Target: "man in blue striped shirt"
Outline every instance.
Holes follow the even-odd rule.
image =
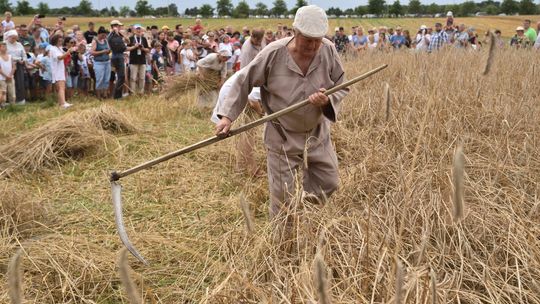
[[[435,26],[435,31],[432,33],[430,41],[428,48],[428,52],[431,52],[436,51],[443,47],[445,45],[449,43],[448,34],[444,31],[442,31],[442,24],[440,23],[436,23]]]

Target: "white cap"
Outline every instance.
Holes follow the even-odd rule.
[[[420,29],[423,30],[427,29],[427,26],[425,25],[421,25]]]
[[[297,29],[299,31],[305,36],[315,38],[322,38],[327,34],[328,30],[328,21],[326,13],[323,9],[315,5],[309,5],[301,7],[297,10],[293,24],[293,28]]]
[[[18,36],[18,34],[16,30],[10,30],[5,33],[5,37],[16,36]]]
[[[448,11],[447,16],[448,17],[453,17],[453,15],[452,11]]]
[[[226,48],[221,48],[218,53],[220,56],[231,57],[232,55],[230,50]]]
[[[516,31],[524,31],[524,27],[520,26],[519,25],[516,29]]]

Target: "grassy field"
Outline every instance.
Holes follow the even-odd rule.
[[[435,22],[440,22],[444,24],[446,18],[389,18],[383,19],[379,18],[377,19],[330,19],[330,28],[332,30],[338,26],[343,26],[349,31],[352,26],[362,26],[366,29],[376,26],[385,26],[392,27],[401,26],[415,33],[421,25],[433,26]],[[535,23],[540,20],[540,15],[534,16],[497,16],[456,18],[454,22],[463,23],[477,29],[479,33],[483,33],[489,29],[501,29],[503,37],[508,38],[514,36],[516,27],[522,25],[524,19],[529,18]],[[292,26],[292,20],[288,19],[283,20],[271,19],[204,19],[203,24],[205,28],[216,29],[230,25],[239,30],[244,26],[271,28],[276,28],[276,25],[281,22],[285,25]],[[177,24],[190,25],[194,24],[194,19],[167,18],[151,19],[133,18],[125,19],[119,19],[126,24],[132,24],[139,23],[145,26],[154,25],[162,26],[167,25],[172,28]],[[100,25],[107,25],[111,18],[68,18],[66,24],[69,25],[78,24],[84,29],[87,23],[91,20]],[[26,23],[30,21],[30,17],[15,17],[14,19],[17,24],[21,22]],[[44,19],[44,23],[50,25],[55,24],[56,18],[52,17]]]
[[[390,68],[354,87],[332,132],[340,163],[340,190],[323,206],[307,204],[297,193],[291,216],[294,222],[289,235],[281,235],[267,219],[267,178],[248,178],[234,171],[234,140],[228,140],[123,179],[124,216],[129,236],[151,265],[145,266],[130,257],[128,273],[137,286],[134,291],[148,303],[317,303],[325,294],[334,303],[390,303],[398,299],[403,303],[491,303],[540,303],[540,243],[539,236],[540,152],[540,77],[540,56],[520,51],[497,52],[489,75],[482,76],[487,52],[453,52],[432,55],[411,53],[375,54],[343,62],[349,78],[387,62]],[[89,126],[79,113],[106,105],[109,112],[115,110],[127,116],[136,129],[132,134],[98,132],[78,141],[94,141],[93,149],[75,154],[79,157],[35,173],[28,174],[24,168],[4,174],[18,165],[0,160],[0,303],[9,303],[8,286],[17,287],[16,276],[6,274],[12,257],[19,252],[25,303],[128,303],[118,272],[118,254],[122,247],[115,228],[108,179],[110,170],[127,168],[213,135],[209,109],[197,107],[195,91],[166,102],[158,97],[129,98],[120,102],[78,99],[68,111],[58,109],[53,102],[34,104],[0,111],[0,149],[26,142],[27,135],[66,125],[75,136]],[[464,148],[464,216],[460,222],[453,217],[453,154],[459,144]],[[254,233],[247,233],[239,201],[244,193],[254,219]],[[257,150],[257,160],[265,170],[265,156],[260,141]],[[22,154],[37,147],[35,142],[20,147]],[[389,85],[390,99],[385,98],[385,84]],[[328,286],[318,284],[325,277]]]

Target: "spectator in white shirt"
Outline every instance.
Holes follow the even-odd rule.
[[[2,21],[2,25],[4,29],[6,32],[10,30],[15,29],[15,24],[12,20],[12,13],[8,11],[6,11],[5,14],[5,20]]]

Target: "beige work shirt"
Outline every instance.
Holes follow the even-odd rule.
[[[249,64],[256,56],[262,49],[264,47],[263,45],[259,46],[256,46],[251,43],[251,38],[247,40],[246,40],[243,45],[241,49],[240,62],[240,68],[243,68]]]
[[[273,113],[306,99],[321,88],[328,89],[345,81],[344,71],[338,54],[332,42],[324,38],[319,51],[313,60],[305,76],[290,54],[287,48],[293,37],[289,37],[274,42],[266,46],[246,67],[241,70],[229,93],[217,111],[218,117],[227,117],[233,121],[237,119],[245,107],[250,92],[253,87],[260,86],[262,103],[269,108]],[[324,107],[319,107],[309,104],[293,112],[281,117],[277,120],[286,134],[287,139],[283,140],[277,131],[275,126],[267,124],[265,131],[265,143],[268,149],[290,153],[302,153],[306,140],[311,137],[309,148],[314,148],[328,137],[330,133],[328,120],[335,122],[340,106],[341,101],[348,93],[349,89],[343,89],[330,96],[330,103]]]
[[[226,62],[220,62],[218,53],[212,53],[201,59],[197,61],[197,65],[199,68],[208,69],[220,72],[221,78],[224,79],[227,77],[227,67]]]

